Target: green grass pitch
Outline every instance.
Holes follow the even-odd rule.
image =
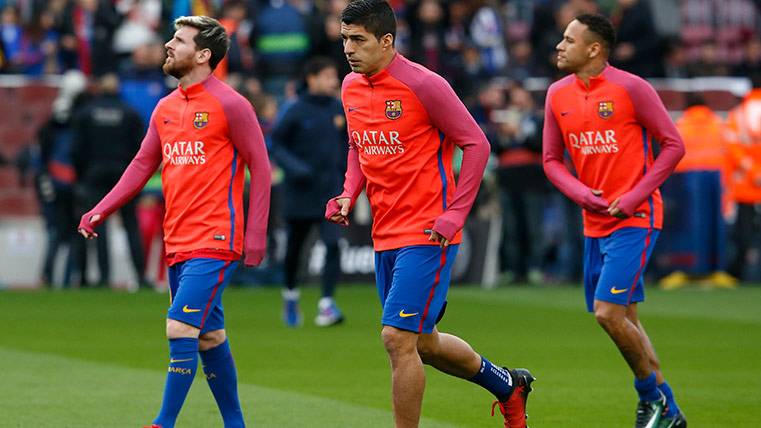
[[[0,427],[139,427],[151,420],[160,405],[167,360],[164,322],[168,296],[150,292],[132,294],[98,291],[35,292],[0,292]],[[227,289],[224,298],[228,330],[239,372],[240,394],[249,427],[391,427],[389,366],[379,338],[379,307],[374,287],[357,285],[338,289],[338,300],[347,317],[346,325],[322,330],[312,325],[318,295],[314,287],[305,288],[302,300],[306,326],[298,330],[285,329],[280,320],[280,295],[277,289]],[[580,288],[505,288],[490,292],[472,287],[456,287],[450,291],[448,311],[439,329],[462,336],[495,363],[530,368],[538,379],[528,405],[530,427],[632,427],[636,399],[629,370],[608,338],[584,309]],[[640,307],[641,318],[660,355],[666,375],[692,427],[758,427],[761,422],[761,286],[712,291],[694,289],[666,292],[648,289],[648,301]],[[491,396],[477,386],[427,369],[427,388],[423,406],[423,427],[499,427],[502,421],[489,416]],[[202,376],[197,376],[178,422],[178,427],[222,427],[221,420]]]

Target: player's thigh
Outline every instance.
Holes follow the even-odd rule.
[[[653,229],[631,227],[620,229],[602,241],[602,247],[604,255],[603,265],[595,293],[595,299],[626,306],[631,303],[644,301],[644,272],[659,232]]]
[[[446,299],[451,277],[451,268],[457,255],[458,245],[452,245],[445,248],[424,245],[400,248],[394,262],[390,287],[383,303],[382,324],[418,333],[431,333],[435,325],[440,319],[446,304]]]
[[[223,328],[223,316],[221,302],[221,297],[224,289],[229,282],[237,262],[226,261],[206,258],[196,258],[177,264],[177,285],[167,317],[201,329],[201,332]]]
[[[603,254],[601,248],[601,238],[596,238],[586,237],[584,243],[584,285],[585,299],[587,306],[587,310],[591,313],[594,309],[594,297],[598,284],[603,265]]]

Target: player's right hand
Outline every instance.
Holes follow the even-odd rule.
[[[351,208],[351,202],[350,198],[344,197],[342,198],[334,198],[328,201],[326,208],[326,213],[325,217],[331,222],[348,226],[349,222],[348,216]]]
[[[84,237],[88,239],[92,239],[98,237],[98,234],[94,230],[98,223],[101,218],[100,214],[93,214],[89,212],[82,216],[80,223],[78,227],[78,232]]]
[[[586,194],[582,204],[582,207],[587,210],[593,212],[600,214],[608,214],[607,211],[609,204],[602,196],[603,192],[602,190],[594,189],[590,189],[590,193]]]

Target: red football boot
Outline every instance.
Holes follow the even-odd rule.
[[[531,373],[526,369],[517,369],[511,370],[507,369],[513,380],[514,389],[509,397],[504,401],[495,401],[492,406],[492,416],[494,416],[494,409],[498,406],[502,415],[504,416],[504,428],[527,428],[526,421],[527,417],[526,410],[526,405],[528,394],[532,391],[531,384],[535,379]]]

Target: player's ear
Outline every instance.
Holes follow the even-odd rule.
[[[591,43],[588,49],[588,54],[590,58],[595,58],[602,54],[602,47],[601,43],[597,42],[592,42],[594,43]]]
[[[196,59],[197,63],[201,64],[209,61],[211,57],[211,53],[210,49],[206,48],[196,52]]]
[[[394,37],[392,34],[388,33],[381,37],[380,42],[383,50],[385,51],[391,48],[393,48]]]

